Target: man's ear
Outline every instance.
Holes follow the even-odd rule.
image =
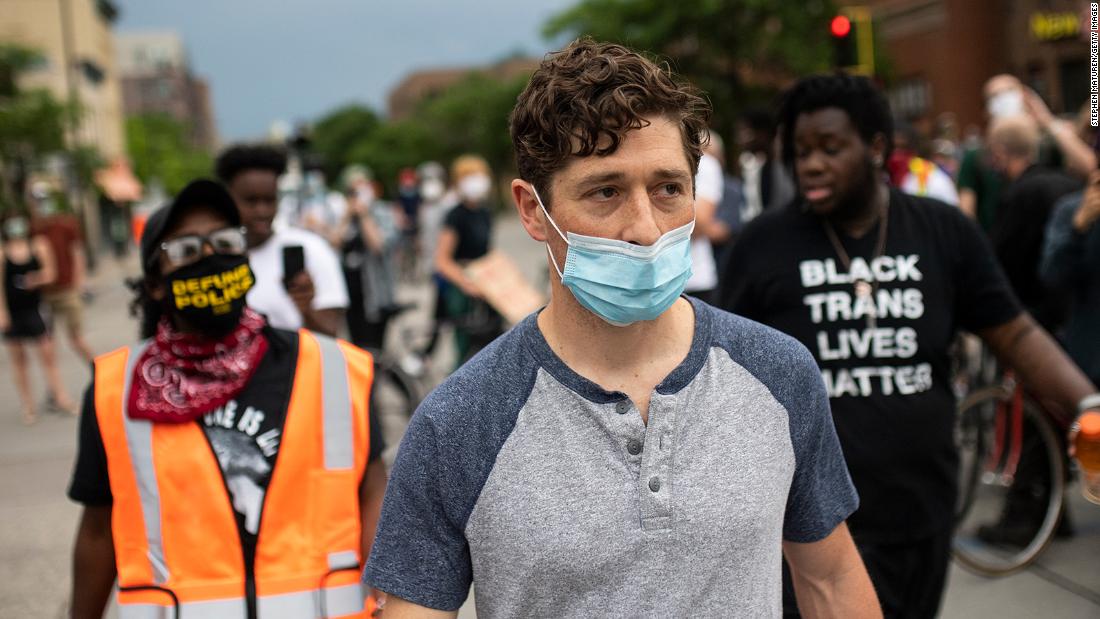
[[[885,164],[885,154],[889,138],[882,133],[878,133],[873,138],[870,145],[872,160],[876,162],[879,167]]]
[[[517,209],[522,224],[531,238],[540,242],[545,242],[547,238],[547,227],[546,217],[538,203],[532,184],[520,179],[514,179],[511,184],[512,197]]]

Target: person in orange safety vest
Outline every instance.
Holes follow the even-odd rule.
[[[197,179],[148,220],[140,242],[144,279],[134,285],[142,318],[142,343],[99,356],[83,405],[78,457],[68,495],[84,506],[74,548],[72,617],[101,617],[117,578],[119,618],[287,619],[369,617],[375,606],[360,583],[360,570],[370,550],[386,484],[381,435],[368,412],[373,363],[369,354],[348,344],[304,330],[295,332],[272,329],[263,316],[248,308],[245,297],[253,282],[242,223],[230,194],[217,182]]]

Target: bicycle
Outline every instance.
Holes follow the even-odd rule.
[[[374,380],[370,403],[381,419],[393,415],[399,416],[406,420],[410,418],[426,395],[428,389],[422,384],[423,368],[411,367],[420,361],[413,358],[411,353],[399,358],[384,350],[369,348],[365,348],[374,358]]]
[[[1056,535],[1062,517],[1069,468],[1062,436],[1070,421],[1044,408],[1028,396],[1011,372],[1005,372],[999,384],[976,390],[960,402],[956,422],[956,442],[960,459],[960,480],[952,554],[965,568],[987,577],[1005,576],[1020,571],[1036,560]]]
[[[416,308],[416,304],[397,304],[384,310],[385,318],[378,341],[362,338],[357,345],[371,354],[374,361],[374,379],[371,398],[371,405],[380,418],[390,418],[391,413],[406,421],[410,418],[429,391],[427,380],[427,368],[422,358],[417,354],[406,349],[402,354],[396,354],[388,349],[379,347],[395,324],[395,319]],[[402,338],[407,344],[410,338],[410,329],[402,329]]]

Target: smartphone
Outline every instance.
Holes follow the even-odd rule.
[[[283,273],[284,282],[288,281],[299,273],[305,270],[303,246],[297,245],[283,247],[282,251],[283,269]]]

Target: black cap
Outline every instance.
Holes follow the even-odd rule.
[[[154,262],[160,241],[170,225],[191,207],[200,205],[210,207],[223,216],[233,226],[241,226],[240,216],[233,199],[224,186],[215,180],[199,179],[191,182],[178,193],[172,202],[158,209],[147,219],[140,242],[141,258],[143,270],[148,275],[151,266]]]

